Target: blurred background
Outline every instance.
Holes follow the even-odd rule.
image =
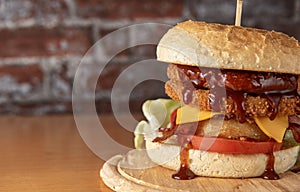
[[[49,114],[61,114],[72,113],[72,87],[75,74],[82,57],[93,44],[107,34],[120,28],[138,23],[153,22],[173,25],[179,22],[190,19],[229,24],[234,24],[236,0],[105,0],[0,0],[0,114],[38,115]],[[241,25],[279,31],[283,32],[300,40],[300,0],[244,0],[242,21]],[[135,62],[150,58],[155,58],[155,46],[147,45],[129,48],[116,55],[106,66],[99,78],[93,70],[85,72],[82,77],[82,83],[89,87],[89,81],[98,77],[99,81],[96,87],[96,108],[99,113],[111,113],[110,95],[113,84],[120,73]],[[131,112],[140,112],[142,102],[149,98],[165,97],[163,83],[158,81],[150,80],[142,83],[133,90],[130,97]],[[101,61],[101,57],[105,58],[107,53],[114,50],[117,44],[126,44],[132,41],[138,36],[142,38],[152,38],[146,31],[139,30],[131,35],[125,34],[105,45],[100,52],[91,53],[86,57],[90,57],[89,65],[96,65]],[[87,94],[95,94],[92,90]]]

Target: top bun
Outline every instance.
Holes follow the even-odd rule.
[[[178,24],[167,32],[160,41],[157,48],[157,59],[164,62],[187,65],[205,67],[256,71],[300,74],[300,46],[298,41],[294,38],[282,33],[273,31],[229,25],[215,24],[210,24],[203,22],[187,21]]]

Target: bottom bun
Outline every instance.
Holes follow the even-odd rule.
[[[252,177],[257,177],[263,174],[267,164],[268,156],[264,154],[223,154],[215,152],[211,152],[196,150],[189,150],[190,169],[198,176],[219,177],[241,178]],[[180,159],[179,154],[180,150],[180,146],[171,144],[159,143],[146,140],[146,145],[147,153],[151,160],[156,163],[164,167],[174,170],[178,170],[180,166]],[[295,163],[297,159],[299,150],[299,146],[298,146],[274,152],[275,160],[275,164],[274,166],[275,172],[279,174],[288,171]]]

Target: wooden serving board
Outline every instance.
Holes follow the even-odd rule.
[[[289,172],[280,175],[281,179],[277,180],[266,180],[259,178],[237,179],[218,178],[200,177],[191,180],[181,181],[172,179],[171,176],[174,172],[174,171],[153,164],[149,159],[144,151],[134,150],[124,156],[116,156],[104,164],[100,174],[105,184],[115,191],[133,191],[137,192],[142,191],[152,192],[163,191],[172,191],[197,192],[202,191],[225,192],[230,191],[239,192],[251,192],[255,191],[266,192],[296,192],[300,191],[300,174]]]

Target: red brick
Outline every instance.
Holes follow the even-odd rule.
[[[45,0],[33,0],[34,8],[34,17],[35,19],[38,23],[47,22],[46,24],[50,22],[56,22],[61,21],[66,18],[70,16],[69,13],[68,7],[65,0],[51,0],[53,1]]]
[[[156,58],[156,46],[162,37],[171,26],[162,24],[158,25],[152,24],[144,24],[142,25],[134,25],[129,28],[124,28],[120,30],[100,30],[99,35],[101,38],[105,37],[105,41],[101,41],[102,50],[106,55],[110,55],[112,56],[116,54],[116,50],[120,50],[122,48],[127,48],[121,53],[116,56],[128,56],[135,59],[138,58]]]
[[[12,77],[19,83],[31,83],[29,84],[37,83],[43,81],[44,75],[43,71],[42,70],[39,65],[35,64],[31,65],[15,66],[1,66],[0,69],[0,78],[7,75]]]
[[[52,70],[50,73],[50,96],[53,98],[66,100],[64,99],[71,99],[72,95],[72,86],[75,74],[72,74],[72,76],[69,75],[69,67],[68,63],[62,63],[61,66],[56,68],[56,70]]]
[[[124,71],[131,65],[130,63],[114,62],[109,62],[104,68],[99,77],[98,75],[99,71],[96,69],[98,69],[97,65],[89,65],[88,72],[82,73],[86,76],[82,76],[82,79],[86,79],[86,86],[88,90],[92,91],[93,86],[91,82],[95,82],[95,80],[97,80],[96,89],[96,94],[105,91],[111,91],[113,87],[116,80],[120,75],[123,72],[127,75],[123,77],[130,83],[134,78],[134,74],[126,72]],[[151,97],[158,94],[161,96],[164,91],[164,86],[158,85],[159,84],[155,81],[151,81],[147,83],[141,83],[142,86],[138,89],[136,90],[132,93],[133,98],[142,97],[147,96],[147,95]],[[152,87],[151,90],[147,88]],[[126,89],[126,87],[123,88]]]
[[[172,17],[181,17],[183,12],[184,0],[163,0],[165,1],[159,0],[132,0],[128,1],[120,0],[77,0],[78,15],[85,18],[91,17],[104,18],[116,19],[120,19],[149,18]]]
[[[48,29],[40,27],[35,27],[31,28],[23,28],[14,30],[4,29],[0,31],[0,57],[38,56],[54,56],[77,55],[82,55],[91,47],[92,43],[91,34],[91,30],[86,28],[63,27],[59,27],[53,28]]]
[[[162,97],[166,97],[164,87],[164,83],[154,80],[147,80],[140,83],[132,90],[131,90],[128,103],[127,102],[123,103],[124,107],[120,106],[119,108],[122,109],[128,104],[132,112],[140,112],[142,104],[145,100],[149,99],[153,99]],[[115,81],[125,69],[131,65],[129,64],[123,63],[114,63],[107,65],[98,79],[98,83],[96,89],[96,96],[105,91],[111,92],[113,88]],[[111,110],[110,97],[107,97],[108,102],[104,103],[102,102],[98,105],[100,111],[101,108],[101,112],[110,112]],[[135,77],[133,73],[128,73],[125,78],[127,78],[125,81],[130,84]],[[127,90],[131,85],[128,85],[128,88],[125,84],[125,87],[118,87]],[[126,95],[120,95],[121,97]],[[103,100],[104,98],[100,99]]]
[[[100,39],[105,37],[105,41],[101,41],[101,45],[99,42],[98,46],[99,44],[104,52],[102,53],[109,56],[114,56],[117,54],[117,56],[127,56],[129,55],[129,51],[127,50],[122,51],[119,53],[116,53],[116,50],[120,50],[124,47],[128,47],[129,45],[130,38],[129,31],[126,30],[122,31],[115,31],[119,29],[114,29],[108,30],[102,29],[99,31],[99,35]]]
[[[130,49],[130,52],[131,54],[134,59],[156,59],[156,45],[138,45],[140,46],[136,46]]]
[[[0,21],[22,21],[33,17],[34,13],[33,1],[31,0],[14,1],[10,0],[2,0],[0,4],[1,11],[0,12]]]
[[[125,70],[126,68],[130,66],[130,64],[124,63],[109,63],[103,70],[99,77],[96,77],[97,79],[98,78],[96,89],[96,91],[107,90],[111,90],[113,86],[116,79],[117,79],[121,72]],[[94,77],[93,77],[90,78],[96,78]]]
[[[142,113],[141,108],[142,110],[142,104],[147,100],[152,99],[163,98],[167,98],[167,97],[164,91],[164,83],[156,81],[150,80],[141,83],[135,87],[132,91],[128,102],[120,103],[123,106],[119,106],[120,111],[117,112],[126,112],[121,110],[126,108],[128,105],[130,110],[133,113]],[[98,113],[110,113],[112,112],[112,108],[110,100],[112,98],[108,98],[104,99],[103,98],[95,100],[96,109]]]
[[[68,6],[64,0],[56,0],[52,1],[44,0],[26,0],[18,1],[6,0],[2,0],[0,5],[1,7],[0,17],[0,21],[21,22],[30,19],[35,19],[36,22],[45,22],[58,21],[63,19],[69,16]]]
[[[42,87],[44,82],[44,77],[45,75],[39,65],[35,64],[32,65],[16,66],[1,66],[0,69],[0,75],[1,85],[0,87],[1,93],[2,100],[3,98],[8,99],[7,97],[9,97],[9,99],[13,99],[15,97],[24,96],[26,97],[36,93],[38,93],[42,91]]]

